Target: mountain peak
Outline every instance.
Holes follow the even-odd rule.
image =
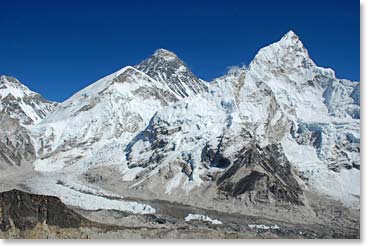
[[[277,65],[285,61],[284,59],[278,60],[282,57],[284,58],[286,55],[289,59],[289,56],[301,57],[307,59],[305,60],[310,60],[307,50],[297,34],[294,31],[290,30],[278,41],[263,48],[259,50],[258,54],[257,54],[254,59],[262,57],[266,60],[272,64]],[[278,61],[275,64],[274,61]]]
[[[303,49],[304,49],[304,45],[303,44],[299,38],[300,37],[291,30],[284,35],[278,43],[282,45],[284,47],[297,47]]]
[[[49,112],[51,112],[56,105],[56,103],[48,101],[42,98],[39,94],[32,91],[24,85],[17,79],[10,76],[0,75],[0,112],[6,113],[10,118],[18,120],[22,125],[29,125],[38,122],[44,118]]]
[[[162,58],[168,61],[169,60],[174,60],[178,59],[177,55],[174,53],[168,50],[160,48],[161,49],[157,49],[154,53],[153,56]]]
[[[9,94],[16,98],[21,98],[27,95],[31,94],[31,92],[26,86],[22,84],[15,78],[10,76],[2,75],[0,77],[0,98],[7,96]]]
[[[289,30],[282,38],[283,39],[299,39],[299,37],[293,30]]]
[[[0,75],[0,85],[5,85],[5,84],[13,86],[17,86],[18,87],[23,85],[15,78],[11,76],[4,75]]]
[[[316,65],[310,57],[307,50],[297,34],[291,30],[290,30],[278,41],[259,50],[259,51],[250,65],[251,69],[256,75],[260,76],[262,80],[269,79],[267,75],[270,74],[264,71],[272,71],[270,76],[281,76],[285,75],[293,78],[291,79],[300,83],[307,83],[308,80],[312,80],[315,74]]]
[[[153,55],[139,64],[134,67],[146,74],[160,83],[167,84],[171,90],[178,98],[182,98],[198,94],[202,92],[207,91],[207,87],[203,81],[196,77],[182,60],[177,57],[177,55],[170,51],[163,49],[157,49]]]

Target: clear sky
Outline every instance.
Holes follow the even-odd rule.
[[[338,77],[359,80],[360,67],[359,36],[359,1],[355,0],[236,0],[197,0],[145,1],[139,0],[69,1],[12,0],[0,2],[0,73],[16,77],[33,90],[40,93],[49,100],[62,101],[92,82],[127,65],[135,65],[152,54],[157,48],[164,48],[175,52],[200,77],[207,80],[223,75],[229,66],[249,63],[260,48],[278,40],[290,29],[299,35],[314,61],[321,66],[334,68]]]

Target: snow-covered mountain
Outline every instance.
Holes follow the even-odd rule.
[[[359,188],[359,167],[360,163],[359,150],[360,129],[359,114],[359,102],[353,98],[353,91],[360,85],[358,83],[336,78],[334,71],[316,66],[309,56],[298,36],[289,31],[280,41],[261,50],[250,65],[250,70],[247,75],[257,82],[264,81],[273,91],[282,110],[292,122],[290,134],[283,139],[283,145],[288,158],[318,188],[331,195],[350,201],[358,202]],[[320,160],[322,164],[315,167],[316,160]],[[315,149],[311,152],[307,151],[310,145]],[[349,198],[346,193],[350,194]]]
[[[62,197],[83,190],[92,193],[111,193],[148,199],[162,199],[199,206],[241,210],[242,206],[265,204],[307,206],[306,190],[331,197],[349,206],[358,207],[359,203],[360,152],[359,83],[337,78],[333,70],[317,66],[296,34],[290,31],[277,42],[261,49],[248,67],[233,69],[227,74],[209,83],[197,78],[184,63],[170,51],[159,49],[151,57],[134,67],[129,66],[99,80],[60,104],[42,120],[28,127],[36,155],[33,165],[36,170],[45,173],[48,182],[36,179],[26,184],[36,193],[49,193],[60,187],[57,194]]]
[[[152,56],[136,66],[136,68],[140,70],[159,82],[163,83],[168,85],[171,91],[179,98],[184,98],[190,96],[196,95],[203,92],[207,91],[208,85],[202,80],[195,76],[182,60],[178,58],[175,54],[167,50],[163,49],[158,49]]]
[[[298,36],[290,31],[278,42],[261,49],[247,69],[240,69],[214,81],[210,86],[210,92],[180,101],[159,111],[150,122],[149,126],[127,149],[128,164],[130,168],[149,167],[154,170],[144,176],[139,174],[140,180],[136,183],[149,182],[156,176],[161,180],[162,173],[171,173],[166,180],[156,182],[168,183],[165,192],[171,193],[174,188],[189,190],[209,180],[217,185],[232,177],[237,176],[227,187],[229,194],[237,194],[235,186],[241,186],[249,179],[255,177],[247,190],[243,188],[242,192],[247,194],[245,198],[260,196],[266,200],[275,200],[277,192],[296,203],[300,202],[299,195],[296,191],[301,182],[294,181],[296,175],[288,168],[291,164],[302,178],[314,189],[350,204],[359,204],[359,126],[359,102],[353,98],[353,92],[358,91],[358,83],[336,78],[332,70],[319,67],[312,61]],[[262,166],[267,158],[271,164],[277,163],[277,168],[266,168],[260,171],[253,168]],[[247,159],[250,154],[252,159],[242,173],[238,171],[238,165]],[[268,186],[255,185],[260,177],[266,177]],[[275,184],[279,182],[296,190],[288,189]],[[277,174],[276,170],[280,171],[282,175]]]
[[[46,117],[54,108],[58,103],[47,101],[38,94],[32,91],[21,83],[15,78],[3,75],[1,75],[0,78],[0,141],[0,168],[3,172],[10,169],[14,171],[18,168],[23,169],[28,168],[35,159],[35,150],[27,129],[27,127],[36,124]]]
[[[12,77],[1,75],[0,78],[0,112],[6,113],[10,117],[19,121],[23,125],[29,125],[37,123],[41,121],[47,114],[53,110],[57,103],[48,101],[43,98],[38,94],[30,90],[16,79]]]
[[[77,162],[84,162],[88,159],[89,167],[93,163],[118,164],[123,157],[122,149],[138,132],[146,127],[147,123],[157,110],[177,101],[177,97],[172,93],[167,85],[160,83],[133,67],[128,66],[106,77],[99,80],[76,94],[61,104],[43,121],[32,129],[32,133],[36,146],[38,159],[35,163],[36,170],[54,171]]]

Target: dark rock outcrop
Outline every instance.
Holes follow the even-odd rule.
[[[217,180],[219,192],[229,196],[245,200],[251,203],[261,202],[266,203],[286,204],[284,203],[299,205],[303,205],[303,193],[291,169],[291,166],[284,154],[281,145],[277,144],[272,144],[262,148],[257,145],[245,149],[237,155],[233,163]]]
[[[38,223],[44,223],[48,225],[57,226],[61,228],[79,228],[87,220],[63,204],[60,199],[56,197],[32,194],[17,190],[13,190],[0,193],[0,231],[8,231],[13,227],[22,231],[35,228]]]
[[[201,160],[203,163],[207,163],[212,167],[223,168],[227,168],[230,164],[230,160],[223,155],[223,135],[217,147],[213,148],[207,144],[203,149],[202,152],[201,156]]]

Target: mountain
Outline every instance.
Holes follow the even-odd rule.
[[[118,163],[121,159],[123,146],[127,144],[134,134],[144,128],[149,120],[157,110],[179,100],[170,90],[168,86],[158,82],[135,68],[128,66],[106,77],[99,80],[76,94],[56,107],[54,111],[39,124],[31,130],[36,143],[38,159],[35,164],[36,170],[45,170],[54,171],[77,162],[85,162],[87,158],[89,163]],[[89,160],[90,156],[94,160]]]
[[[18,163],[18,157],[9,157],[16,148],[28,157],[37,173],[34,177],[28,178],[21,184],[33,193],[58,196],[65,204],[87,210],[112,209],[135,214],[155,213],[164,202],[225,213],[257,216],[287,221],[294,215],[294,220],[312,224],[329,223],[332,215],[319,212],[332,207],[338,211],[358,211],[360,186],[360,83],[336,77],[332,69],[317,66],[298,36],[290,30],[277,42],[260,49],[249,65],[234,69],[209,83],[200,79],[172,52],[162,49],[157,50],[152,56],[134,67],[127,66],[95,82],[45,113],[43,118],[31,123],[13,116],[13,111],[5,111],[8,117],[16,118],[20,123],[12,123],[13,131],[1,131],[2,143],[7,143],[8,148],[0,152],[13,163]],[[137,199],[138,203],[130,203],[129,198]],[[28,141],[33,148],[28,148]]]
[[[223,189],[229,194],[238,194],[236,190],[246,182],[250,182],[249,188],[242,190],[244,200],[250,200],[260,194],[263,200],[273,201],[277,199],[277,192],[283,195],[282,201],[291,201],[295,203],[302,203],[302,192],[297,192],[300,186],[307,184],[313,189],[358,207],[359,183],[359,119],[355,117],[355,112],[359,112],[359,106],[352,97],[353,88],[358,88],[358,83],[337,79],[333,70],[319,67],[311,60],[306,49],[295,33],[290,31],[278,42],[261,49],[247,69],[241,69],[216,80],[209,86],[210,93],[183,100],[161,110],[154,116],[146,130],[135,139],[126,150],[129,168],[140,170],[135,186],[141,186],[150,192],[169,193],[182,194],[182,190],[193,196],[189,191],[195,187],[208,189],[213,186],[218,190],[227,182]],[[267,162],[277,164],[277,168],[267,166],[261,170],[257,170]],[[239,165],[252,156],[250,163],[240,170]],[[267,185],[255,185],[263,179],[267,180]],[[297,176],[304,180],[296,183]],[[276,185],[280,183],[287,187]]]
[[[8,115],[12,118],[17,120],[23,125],[29,125],[37,123],[41,121],[47,114],[53,110],[57,103],[48,101],[43,98],[38,94],[30,90],[16,79],[12,77],[1,75],[0,78],[0,112],[6,113]]]
[[[168,85],[172,93],[173,93],[179,98],[184,98],[190,96],[196,95],[203,92],[207,91],[208,85],[202,80],[195,76],[183,61],[178,58],[175,54],[167,50],[163,49],[158,49],[152,56],[136,66],[136,68],[145,73],[157,81]]]
[[[42,96],[32,91],[21,83],[15,78],[3,75],[0,75],[0,138],[0,169],[1,171],[0,178],[4,181],[0,187],[7,187],[6,182],[11,181],[18,182],[18,178],[20,178],[32,170],[32,164],[36,158],[35,148],[29,133],[29,127],[38,123],[48,115],[55,107],[57,103],[45,100]],[[17,179],[15,176],[19,176]]]

